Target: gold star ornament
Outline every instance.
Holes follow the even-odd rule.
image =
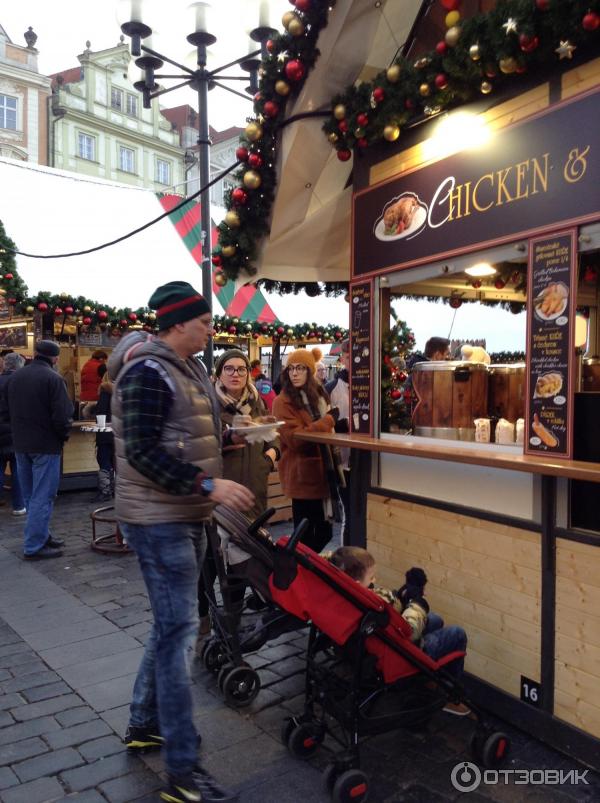
[[[559,57],[559,60],[565,59],[572,59],[574,50],[576,49],[576,46],[572,45],[569,40],[561,40],[559,46],[555,50]]]

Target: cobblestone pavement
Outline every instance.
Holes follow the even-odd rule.
[[[54,534],[68,541],[62,559],[35,563],[20,561],[22,520],[11,517],[7,507],[0,508],[0,800],[4,803],[38,803],[61,800],[95,803],[157,800],[163,766],[160,755],[133,757],[125,753],[120,739],[126,726],[132,685],[152,616],[134,556],[106,556],[90,551],[90,511],[94,508],[89,491],[60,495],[54,513]],[[202,734],[201,761],[219,780],[239,790],[244,803],[325,803],[330,797],[323,792],[321,772],[328,759],[318,753],[309,763],[292,759],[278,740],[283,718],[301,709],[302,673],[305,636],[294,633],[280,637],[249,658],[267,685],[250,707],[239,712],[225,707],[214,681],[197,662],[194,674],[195,719]],[[471,794],[461,794],[452,787],[449,773],[458,762],[471,760],[467,747],[473,722],[440,713],[423,733],[396,732],[372,739],[363,749],[363,766],[371,778],[370,801],[377,803],[435,803],[452,800],[487,801],[600,801],[600,777],[588,772],[589,786],[483,786]],[[499,722],[512,738],[511,769],[584,769],[573,761]],[[288,531],[288,525],[278,526],[278,532]]]

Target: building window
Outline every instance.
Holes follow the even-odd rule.
[[[156,162],[156,170],[155,181],[162,184],[171,184],[170,171],[170,164],[168,161],[157,159]]]
[[[17,99],[15,98],[0,94],[0,128],[16,130],[17,128]]]
[[[131,116],[138,117],[138,97],[130,93],[127,93],[126,100],[126,113]]]
[[[135,173],[135,154],[134,150],[120,145],[119,150],[119,167],[123,172]]]
[[[122,90],[113,87],[111,90],[111,107],[115,109],[122,110],[123,108],[123,94]]]
[[[94,161],[95,159],[95,137],[79,132],[78,135],[78,156],[83,159]]]

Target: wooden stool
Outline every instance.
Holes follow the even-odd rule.
[[[108,554],[130,554],[132,551],[123,540],[114,513],[111,515],[110,511],[114,511],[114,506],[112,505],[95,509],[90,515],[92,522],[92,536],[91,549],[98,552]],[[105,523],[114,525],[114,530],[108,534],[98,535],[96,527],[96,523]]]

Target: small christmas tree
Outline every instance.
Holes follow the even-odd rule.
[[[15,253],[16,247],[14,243],[7,235],[2,221],[0,219],[0,293],[5,299],[9,306],[13,306],[21,302],[28,295],[28,289],[26,285],[19,275],[16,266],[16,262]]]
[[[404,386],[407,380],[406,359],[413,351],[415,342],[414,334],[405,322],[398,319],[397,315],[392,308],[391,315],[394,323],[382,338],[382,366],[381,377],[382,399],[382,431],[388,432],[392,430],[405,430],[411,428],[411,394],[410,389],[406,390]]]

